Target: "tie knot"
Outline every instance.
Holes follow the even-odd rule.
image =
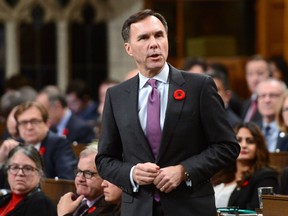
[[[157,84],[156,86],[157,83],[157,80],[155,79],[150,79],[146,82],[153,88],[157,88]]]
[[[268,124],[264,129],[264,132],[266,136],[269,135],[271,128]]]

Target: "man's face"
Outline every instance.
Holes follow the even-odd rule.
[[[168,56],[168,41],[167,34],[165,28],[159,19],[153,16],[150,16],[136,23],[131,24],[130,29],[130,39],[128,43],[125,43],[125,47],[126,51],[129,55],[133,57],[140,72],[144,75],[153,74],[157,74],[161,70],[165,63]]]
[[[36,144],[40,142],[44,139],[48,132],[48,127],[46,123],[44,122],[40,111],[35,107],[31,107],[18,116],[17,123],[18,121],[18,128],[20,137],[26,142],[24,143],[32,144]]]
[[[254,93],[259,82],[268,78],[269,77],[269,73],[268,64],[263,60],[254,60],[256,61],[251,61],[247,63],[246,68],[246,78],[248,86],[249,89],[251,93]]]
[[[283,91],[281,85],[277,82],[267,82],[265,81],[258,84],[256,92],[257,92],[258,107],[259,111],[262,116],[262,117],[267,118],[274,120],[275,118],[277,105],[280,97]]]
[[[98,174],[96,169],[95,160],[95,154],[90,154],[85,157],[81,157],[79,160],[77,169],[83,171],[83,172],[87,171],[93,173],[94,173],[91,178],[85,178],[82,173],[81,173],[75,177],[75,183],[78,195],[84,195],[88,200],[92,200],[96,198],[98,196],[103,193],[103,188],[102,190],[101,184],[103,180]]]
[[[81,111],[82,106],[82,102],[77,96],[75,93],[69,93],[66,97],[67,105],[70,110],[72,110],[72,112],[77,113]]]

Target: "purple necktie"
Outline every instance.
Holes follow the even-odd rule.
[[[152,88],[152,89],[148,97],[147,106],[147,120],[146,131],[146,135],[151,147],[152,151],[154,155],[155,159],[157,159],[158,152],[161,140],[161,136],[160,117],[160,96],[159,92],[157,88],[157,80],[153,79],[149,79],[147,82]],[[160,195],[158,190],[155,190],[153,195],[155,200],[158,202],[160,201]]]
[[[159,148],[161,140],[160,116],[160,96],[159,92],[157,88],[157,80],[153,79],[149,79],[147,82],[152,88],[152,89],[148,97],[147,106],[147,120],[146,131],[146,135],[151,147],[152,151],[156,160],[157,157]]]

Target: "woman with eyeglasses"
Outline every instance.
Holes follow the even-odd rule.
[[[248,122],[246,123],[241,123],[235,126],[234,130],[241,149],[240,153],[235,163],[218,173],[211,179],[214,186],[215,194],[216,207],[219,208],[235,206],[239,207],[241,209],[247,209],[254,210],[259,207],[258,188],[261,187],[273,187],[275,192],[278,190],[278,172],[269,166],[269,153],[266,146],[265,139],[259,127],[254,122]]]
[[[8,181],[10,188],[11,192],[4,196],[0,197],[0,216],[39,216],[37,215],[46,216],[50,216],[57,215],[56,207],[50,200],[41,190],[39,186],[44,176],[42,159],[39,153],[33,146],[29,145],[19,145],[11,150],[9,153],[8,158],[6,165],[6,168],[8,176]]]

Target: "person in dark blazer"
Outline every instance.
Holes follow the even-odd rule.
[[[43,158],[45,166],[44,172],[45,170],[46,177],[51,178],[57,177],[63,179],[74,179],[74,169],[76,168],[77,162],[76,158],[70,144],[68,142],[64,137],[61,137],[50,131],[47,124],[48,117],[48,113],[44,106],[37,102],[26,102],[17,106],[14,116],[16,120],[17,124],[17,129],[20,137],[25,144],[32,144],[39,151]],[[10,150],[19,144],[19,140],[8,139],[3,142],[0,148],[0,163],[5,163],[8,154]]]
[[[258,187],[273,187],[275,192],[278,190],[278,172],[269,166],[269,153],[266,146],[265,140],[259,127],[252,122],[236,124],[235,130],[236,136],[241,147],[241,151],[235,163],[230,165],[215,175],[212,180],[214,186],[216,201],[216,206],[219,208],[236,206],[242,209],[247,209],[254,210],[259,207]]]
[[[258,109],[262,117],[261,122],[256,122],[259,126],[264,134],[267,146],[269,152],[277,152],[282,150],[284,148],[279,144],[280,140],[282,142],[279,138],[283,138],[279,135],[282,135],[277,123],[276,117],[277,113],[277,108],[279,104],[281,96],[283,95],[287,88],[286,84],[283,81],[270,78],[260,82],[257,86],[256,90],[257,96],[258,105]]]
[[[8,176],[8,180],[11,191],[12,192],[0,197],[0,215],[11,216],[36,216],[40,215],[47,216],[56,216],[57,214],[55,205],[52,202],[40,189],[40,183],[44,176],[43,166],[43,162],[41,156],[37,150],[31,145],[20,145],[11,150],[9,154],[5,170],[7,170]]]
[[[97,169],[95,165],[95,157],[97,154],[97,145],[92,145],[88,146],[80,153],[79,160],[76,172],[75,182],[76,190],[77,195],[71,192],[64,194],[59,201],[57,207],[58,216],[110,216],[114,216],[118,209],[116,204],[106,202],[104,197],[103,190],[102,186],[103,180],[97,172]]]
[[[130,216],[136,215],[141,216],[163,215],[167,216],[184,215],[196,216],[217,215],[214,200],[214,193],[210,180],[213,174],[236,159],[239,153],[239,147],[232,129],[227,120],[222,100],[218,94],[212,78],[208,76],[180,71],[166,62],[168,54],[167,24],[163,16],[151,10],[147,9],[131,16],[124,23],[122,33],[125,48],[127,53],[134,58],[140,74],[107,90],[103,114],[102,127],[99,143],[99,152],[96,158],[97,168],[102,178],[116,185],[122,189],[121,215]],[[153,93],[160,93],[160,98],[152,98],[161,101],[160,114],[160,121],[156,122],[161,130],[161,134],[154,134],[157,139],[162,135],[161,143],[156,143],[152,151],[152,142],[151,136],[147,134],[146,116],[148,95],[152,88],[147,82],[153,82],[157,79],[157,90],[153,86]]]
[[[38,95],[36,100],[44,105],[47,110],[49,114],[49,118],[48,122],[51,130],[58,134],[60,136],[65,136],[69,143],[76,142],[82,144],[87,144],[92,142],[96,138],[96,134],[94,131],[92,126],[87,122],[81,118],[75,115],[67,106],[67,102],[65,97],[56,86],[46,86]]]
[[[218,92],[218,93],[221,97],[224,103],[225,108],[226,112],[227,118],[231,126],[234,127],[234,126],[242,121],[236,114],[229,106],[229,102],[230,102],[232,96],[232,92],[229,88],[227,77],[223,72],[215,70],[210,70],[207,74],[212,77],[216,85]]]
[[[277,144],[277,149],[279,149],[281,151],[288,151],[288,90],[286,90],[283,94],[279,101],[276,113],[276,119],[278,127],[280,131]]]

